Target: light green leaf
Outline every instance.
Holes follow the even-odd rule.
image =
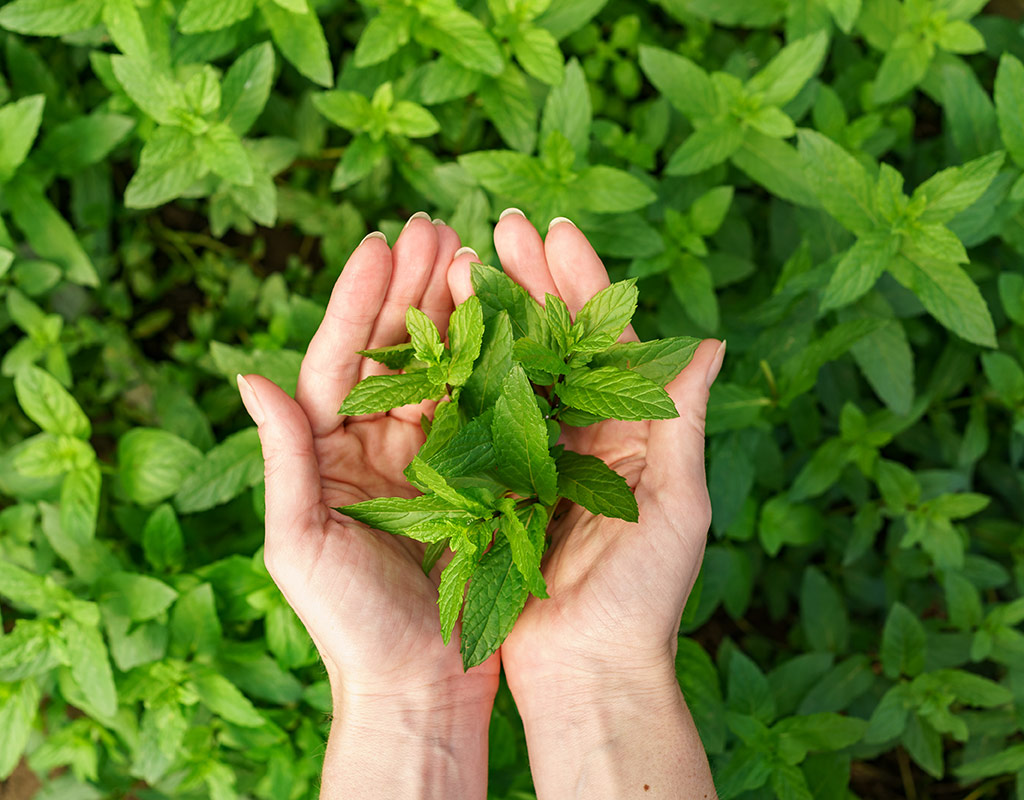
[[[673,153],[665,167],[665,175],[687,175],[699,173],[725,161],[742,146],[744,138],[743,131],[736,120],[729,118],[710,122],[695,130],[679,148]]]
[[[862,373],[880,399],[896,414],[905,415],[909,413],[914,400],[914,356],[901,320],[891,319],[881,327],[860,339],[851,346],[850,351]]]
[[[174,503],[179,513],[192,513],[205,510],[228,502],[246,489],[259,483],[264,473],[264,463],[258,434],[255,427],[250,427],[231,435],[204,455],[202,460],[184,480],[174,498]]]
[[[533,595],[540,598],[548,598],[545,582],[540,570],[540,564],[542,552],[535,547],[526,528],[516,512],[516,501],[512,498],[506,497],[499,500],[498,505],[501,515],[498,519],[499,530],[509,543],[514,563],[522,576],[526,586]]]
[[[1020,166],[1024,166],[1024,65],[1015,56],[1005,52],[1001,57],[994,85],[994,97],[999,129],[1002,140],[1014,161]]]
[[[501,74],[505,67],[505,62],[501,51],[490,32],[477,17],[453,4],[439,8],[413,28],[413,37],[423,45],[437,50],[469,69],[495,76]]]
[[[174,126],[182,124],[185,115],[189,113],[183,88],[167,74],[144,61],[115,54],[110,61],[115,76],[129,97],[141,110],[161,124]]]
[[[716,117],[720,109],[720,100],[711,79],[704,70],[688,58],[670,51],[642,44],[639,49],[639,64],[648,78],[665,98],[685,116],[691,119]]]
[[[75,682],[99,714],[105,717],[111,717],[116,713],[118,705],[117,693],[107,647],[96,625],[86,625],[70,617],[65,617],[61,623],[61,632],[66,645],[70,664],[71,674]]]
[[[592,513],[623,519],[630,522],[638,522],[639,513],[635,497],[624,478],[596,457],[565,450],[556,459],[558,474],[558,493],[585,508]]]
[[[564,79],[550,90],[545,102],[540,127],[540,140],[545,141],[551,131],[557,130],[567,139],[576,155],[577,163],[585,161],[589,150],[592,115],[591,99],[586,83],[586,77],[578,60],[574,58],[566,64]]]
[[[577,314],[573,329],[577,341],[576,350],[590,339],[600,336],[608,338],[613,342],[621,336],[636,310],[639,293],[636,284],[636,279],[626,279],[612,284],[601,290],[587,301]]]
[[[96,24],[105,0],[14,0],[0,9],[0,27],[22,34],[36,36],[59,36],[84,30]]]
[[[250,48],[237,58],[225,75],[222,86],[222,96],[219,111],[220,118],[239,136],[243,136],[252,126],[265,107],[273,81],[275,61],[272,47],[267,41]]]
[[[657,199],[656,194],[640,179],[623,170],[603,165],[598,165],[585,168],[570,186],[572,193],[577,194],[580,205],[587,210],[599,213],[612,213],[632,211],[646,207]]]
[[[735,187],[729,186],[718,186],[705,193],[696,199],[690,207],[689,216],[694,232],[704,237],[714,234],[721,226],[732,202]]]
[[[168,571],[180,569],[184,564],[184,542],[182,532],[173,508],[169,503],[163,503],[154,510],[147,520],[143,529],[142,538],[143,549],[146,559],[156,571]]]
[[[443,388],[432,381],[425,369],[405,374],[369,376],[355,386],[345,399],[339,413],[349,415],[356,415],[383,412],[402,406],[420,402],[425,399],[436,396],[442,392]]]
[[[483,314],[479,298],[473,295],[454,309],[449,321],[449,337],[452,356],[448,374],[448,383],[455,388],[461,386],[469,380],[473,370],[473,366],[480,354],[484,335]]]
[[[0,183],[6,181],[24,161],[35,139],[41,122],[45,98],[43,94],[35,94],[0,107],[0,130],[4,131],[0,143]],[[8,6],[0,11],[0,21],[2,21],[2,13],[12,6]]]
[[[529,595],[521,573],[514,563],[508,538],[498,537],[490,548],[481,558],[473,573],[466,597],[462,620],[461,645],[464,668],[468,669],[481,663],[496,651],[511,630]]]
[[[249,18],[253,12],[254,0],[187,0],[178,18],[178,29],[183,33],[189,34],[219,30]]]
[[[356,67],[363,68],[377,64],[391,57],[398,49],[409,41],[411,25],[415,23],[415,13],[410,9],[398,7],[386,7],[368,21],[358,39],[353,58]]]
[[[997,752],[965,762],[954,771],[962,781],[971,782],[984,778],[1017,772],[1024,769],[1024,743],[1012,745]]]
[[[900,245],[900,238],[881,232],[863,234],[842,257],[831,276],[820,301],[820,308],[822,312],[842,307],[856,301],[872,288],[896,255]]]
[[[392,369],[399,370],[404,368],[412,362],[415,356],[413,344],[410,342],[396,345],[357,351],[361,355],[372,359]]]
[[[267,724],[267,720],[259,712],[249,699],[230,681],[210,668],[193,662],[191,666],[192,679],[191,684],[202,703],[213,712],[224,719],[239,726],[258,728]]]
[[[94,539],[96,528],[101,486],[101,476],[99,466],[94,463],[87,467],[75,469],[68,472],[61,485],[60,506],[60,527],[68,537],[83,545]]]
[[[441,630],[443,640],[446,646],[449,642],[460,611],[462,607],[466,583],[473,574],[475,563],[472,553],[466,548],[457,551],[452,559],[442,572],[438,589],[439,595],[438,599]]]
[[[434,116],[427,109],[420,105],[409,101],[401,100],[395,103],[388,114],[387,130],[391,133],[407,136],[413,138],[421,138],[430,136],[441,130],[441,125]]]
[[[284,57],[302,74],[317,84],[327,87],[333,86],[333,70],[327,43],[319,19],[312,9],[307,8],[303,13],[294,13],[283,8],[272,0],[259,0],[259,7],[270,30],[272,38]]]
[[[911,35],[908,39],[898,38],[893,47],[886,51],[874,83],[872,99],[877,104],[883,104],[894,100],[915,87],[923,80],[934,55],[934,45],[929,41]]]
[[[485,114],[494,125],[503,140],[510,148],[523,154],[533,153],[537,139],[537,110],[533,95],[527,83],[525,74],[511,62],[496,78],[484,80],[477,91]]]
[[[212,126],[200,136],[193,138],[196,150],[208,169],[232,184],[243,186],[251,186],[255,177],[248,154],[236,132],[225,123],[219,123]]]
[[[168,431],[138,427],[130,430],[119,439],[117,451],[119,466],[119,479],[129,498],[141,505],[154,504],[174,494],[203,458],[202,453],[189,442]]]
[[[570,373],[564,385],[560,385],[559,396],[569,406],[606,418],[627,420],[662,419],[678,417],[678,412],[670,396],[655,382],[637,373],[612,367],[600,367],[593,369],[574,370]]]
[[[63,434],[87,440],[91,435],[91,426],[88,418],[72,395],[50,374],[35,366],[27,366],[19,371],[14,377],[14,386],[18,401],[26,415],[45,431],[55,434]]]
[[[670,285],[686,312],[698,326],[711,333],[715,332],[719,326],[720,314],[711,274],[705,262],[689,253],[680,253],[668,274]]]
[[[28,742],[39,707],[41,692],[35,679],[21,681],[7,687],[0,705],[0,781],[6,781],[20,761]]]
[[[406,530],[416,525],[437,519],[441,516],[450,517],[450,521],[467,525],[475,519],[465,512],[461,506],[455,505],[436,495],[422,495],[414,498],[382,497],[338,508],[340,512],[373,528],[390,533],[405,535]]]
[[[820,68],[828,46],[828,36],[823,30],[789,43],[764,66],[746,85],[747,91],[763,93],[761,101],[768,105],[782,106],[794,98],[807,82]]]
[[[134,174],[126,189],[124,200],[126,206],[132,208],[147,208],[161,205],[180,196],[191,186],[208,172],[209,168],[196,150],[195,139],[182,128],[167,126],[158,127],[142,149],[139,168]]]
[[[414,306],[410,306],[407,310],[405,317],[406,327],[411,338],[416,358],[429,364],[439,364],[444,350],[438,329],[431,319],[425,313]]]
[[[501,393],[495,403],[492,431],[498,474],[510,488],[525,497],[536,493],[544,505],[554,504],[557,494],[557,481],[554,461],[548,450],[548,437],[546,425],[535,400],[533,391],[521,365],[514,363],[503,381]]]
[[[500,310],[485,322],[485,330],[480,355],[475,364],[472,374],[464,385],[460,394],[460,405],[472,416],[477,416],[483,413],[493,405],[500,393],[502,384],[512,365],[513,332],[508,311]]]
[[[914,191],[913,199],[924,199],[925,207],[918,220],[921,224],[945,223],[977,201],[995,178],[1005,158],[1004,151],[998,151],[969,162],[961,167],[951,167],[937,173],[923,183]]]
[[[615,367],[621,370],[629,370],[637,373],[664,387],[676,377],[679,373],[691,360],[702,339],[695,337],[684,336],[661,339],[648,342],[620,342],[594,355],[590,363],[590,367]]]
[[[97,584],[95,598],[104,608],[105,612],[116,614],[137,622],[153,619],[168,609],[178,596],[177,591],[161,581],[146,575],[128,572],[117,572],[103,576]]]
[[[493,267],[474,263],[471,267],[471,278],[474,291],[480,299],[485,322],[493,316],[503,310],[507,312],[515,337],[520,338],[526,336],[543,343],[546,339],[543,309],[527,292],[524,288]]]
[[[545,28],[529,26],[522,29],[511,41],[514,54],[525,72],[543,83],[556,87],[563,82],[565,67],[564,57],[554,36]]]
[[[135,126],[135,120],[130,117],[96,112],[88,116],[81,116],[54,128],[46,135],[38,151],[39,158],[62,175],[71,176],[88,166],[104,160]]]
[[[874,205],[872,183],[864,167],[841,147],[823,135],[807,129],[802,129],[798,132],[799,140],[799,151],[805,162],[811,184],[819,200],[827,212],[845,227],[859,235],[865,234],[880,226],[880,220]]]

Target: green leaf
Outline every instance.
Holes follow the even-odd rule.
[[[105,613],[113,613],[137,622],[153,619],[168,609],[178,596],[177,592],[165,583],[150,576],[128,572],[117,572],[103,576],[97,584],[95,598],[104,608]]]
[[[962,268],[955,263],[934,259],[927,253],[908,249],[905,243],[903,257],[897,257],[890,268],[897,280],[914,293],[931,315],[947,328],[967,340],[983,346],[996,347],[995,327],[987,305],[977,286]]]
[[[917,712],[910,714],[907,727],[902,738],[902,742],[913,760],[934,778],[941,780],[943,773],[942,736]]]
[[[18,371],[14,379],[14,386],[18,401],[26,415],[45,431],[54,434],[62,434],[87,440],[91,435],[91,426],[88,418],[72,395],[50,374],[35,366],[28,366]]]
[[[6,781],[20,761],[29,740],[40,703],[41,693],[36,681],[31,679],[18,682],[6,688],[0,708],[0,780]]]
[[[558,494],[582,506],[592,513],[637,522],[639,515],[636,499],[624,478],[597,457],[565,450],[556,459],[558,474]]]
[[[460,405],[472,416],[477,416],[493,406],[501,391],[502,383],[512,366],[513,332],[508,312],[502,310],[485,322],[485,330],[480,355],[469,378],[464,385],[460,394]]]
[[[689,214],[694,233],[704,237],[714,234],[721,226],[732,202],[735,187],[729,186],[718,186],[703,194],[694,201],[690,208]]]
[[[1009,53],[1002,53],[994,85],[994,96],[999,130],[1002,140],[1014,161],[1020,166],[1024,166],[1024,65],[1014,56]],[[0,23],[2,23],[2,12],[0,12]]]
[[[93,540],[95,536],[102,478],[98,465],[94,463],[87,467],[75,469],[68,472],[61,485],[60,506],[60,526],[68,537],[83,545]]]
[[[665,167],[665,174],[676,176],[696,174],[722,163],[735,153],[743,145],[744,135],[736,120],[730,118],[713,120],[696,129],[679,148],[675,150]]]
[[[544,312],[538,303],[528,294],[526,290],[503,273],[493,267],[475,263],[471,267],[471,279],[475,294],[480,298],[485,322],[493,316],[503,310],[507,312],[515,338],[528,337],[540,342],[545,340]]]
[[[0,143],[0,182],[6,181],[24,161],[36,137],[42,118],[45,97],[39,93],[0,107],[0,130],[5,131]],[[3,11],[7,11],[11,6],[0,9],[0,23]]]
[[[339,411],[340,414],[355,415],[383,412],[399,407],[415,403],[440,394],[442,388],[431,380],[425,369],[405,374],[371,376],[364,379],[354,387],[345,399]]]
[[[557,86],[562,83],[565,71],[564,57],[554,36],[544,28],[530,26],[520,30],[511,40],[512,48],[516,58],[526,73],[540,81],[551,86]]]
[[[633,315],[636,309],[639,294],[636,285],[636,278],[614,283],[603,289],[588,300],[577,314],[573,329],[577,342],[574,349],[578,349],[590,339],[599,337],[608,338],[613,342],[621,336]]]
[[[352,131],[360,131],[369,126],[373,113],[368,98],[362,94],[352,91],[331,90],[313,95],[312,101],[317,110],[330,121],[343,128]]]
[[[559,396],[569,406],[606,418],[629,420],[664,419],[678,417],[678,412],[670,396],[655,382],[637,373],[612,367],[600,367],[593,369],[574,370],[570,373],[564,385],[560,385]]]
[[[283,55],[300,73],[321,86],[329,87],[333,86],[333,70],[326,40],[319,19],[312,9],[307,8],[303,13],[292,13],[271,0],[259,0],[259,7],[269,28],[274,42]]]
[[[542,385],[553,384],[555,376],[567,373],[567,368],[563,359],[551,349],[539,344],[527,337],[516,340],[513,349],[513,358],[523,366],[532,382]]]
[[[413,498],[387,497],[376,498],[336,509],[342,513],[373,528],[390,533],[404,535],[406,530],[416,525],[437,519],[442,515],[450,517],[452,522],[468,524],[475,518],[465,512],[460,505],[455,505],[436,495],[423,495]]]
[[[710,332],[716,331],[720,321],[720,312],[711,274],[705,262],[689,253],[679,253],[678,258],[668,274],[670,285],[686,312],[698,326]]]
[[[135,119],[126,116],[96,112],[87,116],[81,116],[54,128],[46,135],[38,151],[39,158],[62,175],[71,176],[88,166],[103,161],[135,126]]]
[[[243,727],[259,728],[267,724],[267,720],[259,712],[249,699],[230,681],[210,668],[193,662],[190,669],[192,676],[191,685],[199,699],[208,709],[227,721]]]
[[[15,0],[0,9],[0,27],[22,34],[36,36],[59,36],[84,30],[93,26],[98,20],[104,0]]]
[[[839,261],[823,293],[819,308],[822,312],[842,307],[856,301],[871,289],[899,251],[900,243],[899,238],[883,232],[862,235]]]
[[[886,51],[874,83],[872,99],[875,104],[883,104],[896,99],[913,88],[924,79],[934,55],[934,46],[930,41],[912,36],[908,38],[898,37],[893,47]]]
[[[490,75],[500,75],[505,67],[505,60],[500,49],[489,31],[477,17],[453,4],[449,6],[442,6],[413,28],[413,37],[424,46],[436,49],[455,61],[470,69]]]
[[[786,381],[786,387],[782,393],[781,401],[785,406],[792,402],[794,398],[813,387],[822,366],[837,359],[858,341],[884,325],[886,320],[878,318],[860,318],[841,322],[807,347],[791,356],[783,365],[782,371]]]
[[[184,542],[182,532],[176,515],[171,504],[163,503],[154,510],[147,520],[143,529],[142,540],[144,555],[151,566],[158,571],[178,570],[184,566]]]
[[[502,515],[498,519],[499,530],[509,543],[514,563],[522,576],[530,593],[540,598],[548,598],[545,582],[540,570],[541,551],[534,547],[527,530],[516,511],[516,500],[506,497],[498,500],[498,508]]]
[[[411,27],[415,19],[415,14],[406,9],[390,7],[381,9],[380,13],[370,19],[360,35],[353,55],[355,67],[363,68],[377,64],[391,57],[398,49],[409,41]]]
[[[210,583],[201,583],[180,595],[171,612],[169,654],[177,658],[187,659],[194,654],[202,658],[209,658],[215,655],[222,646],[222,627],[218,617],[213,589]],[[246,608],[251,608],[247,602]]]
[[[588,167],[578,174],[577,178],[571,185],[572,192],[577,194],[579,202],[583,208],[596,213],[614,213],[632,211],[646,207],[657,199],[656,194],[640,179],[623,170],[602,165]]]
[[[552,338],[552,344],[556,348],[558,357],[563,358],[569,354],[573,340],[571,332],[572,326],[572,320],[565,302],[559,296],[545,293],[545,315]]]
[[[808,81],[820,68],[828,47],[828,36],[823,30],[790,43],[771,59],[760,72],[747,82],[746,89],[751,92],[762,92],[762,103],[777,106],[784,105],[794,98]]]
[[[732,155],[732,163],[755,181],[780,198],[801,206],[814,207],[818,205],[803,161],[797,150],[782,140],[768,136],[749,127],[743,137],[741,146]]]
[[[954,771],[962,781],[971,782],[987,777],[998,776],[1016,772],[1024,769],[1024,744],[1013,744],[1003,750],[965,762]]]
[[[503,141],[514,150],[524,154],[533,152],[537,139],[537,110],[533,95],[527,83],[525,74],[510,62],[502,73],[493,79],[484,80],[477,91],[485,114],[498,131]],[[471,153],[460,157],[460,164],[463,159],[477,154]]]
[[[708,74],[694,62],[681,55],[659,48],[641,44],[639,51],[639,64],[648,78],[665,98],[686,117],[693,119],[716,117],[720,109],[720,101],[716,90]]]
[[[251,128],[266,105],[273,82],[275,61],[272,47],[267,41],[250,48],[239,56],[225,74],[222,86],[222,97],[218,115],[237,135],[242,136]]]
[[[493,412],[489,411],[465,425],[437,452],[425,458],[439,473],[449,478],[453,478],[481,473],[493,467],[495,463],[495,458],[491,433],[491,420]]]
[[[577,158],[577,162],[585,161],[589,150],[592,115],[591,101],[584,72],[577,59],[573,58],[566,65],[564,78],[560,84],[555,84],[548,94],[544,105],[540,128],[540,141],[545,141],[551,131],[558,130],[570,144]]]
[[[398,100],[388,113],[387,128],[388,132],[415,138],[421,138],[430,136],[441,130],[441,125],[434,116],[427,109],[420,105],[409,101]]]
[[[773,557],[777,555],[785,545],[800,546],[814,543],[821,539],[823,523],[820,513],[810,505],[799,503],[792,503],[784,494],[769,498],[761,507],[757,526],[758,537],[767,554]],[[813,636],[818,643],[826,642],[815,629]],[[811,590],[817,590],[821,586],[815,585]],[[831,649],[826,646],[815,649]],[[794,483],[794,490],[798,487]]]
[[[1009,354],[998,352],[986,352],[981,355],[983,370],[988,381],[999,396],[1007,406],[1013,407],[1024,400],[1024,370],[1018,362]]]
[[[468,496],[453,488],[437,470],[417,455],[413,459],[405,470],[404,473],[412,485],[424,492],[433,494],[455,507],[482,518],[490,516],[490,509]]]
[[[140,505],[151,505],[167,498],[177,492],[183,481],[193,473],[198,463],[202,461],[203,455],[194,445],[170,432],[156,429],[139,427],[131,429],[119,439],[117,450],[120,482],[129,498]]]
[[[914,676],[922,672],[925,662],[926,633],[917,616],[901,603],[897,602],[892,605],[882,632],[881,655],[883,670],[886,676],[895,679],[901,675]]]
[[[253,185],[254,171],[247,152],[238,135],[225,123],[219,123],[212,126],[200,136],[193,139],[196,151],[209,170],[232,184],[243,186]]]
[[[195,139],[182,128],[164,126],[158,128],[144,146],[141,154],[139,169],[135,172],[126,188],[124,200],[126,206],[132,208],[147,208],[161,205],[180,196],[210,169],[197,151]]]
[[[812,649],[834,652],[840,654],[847,650],[849,643],[849,619],[843,599],[825,576],[816,567],[808,567],[804,572],[800,594],[800,616],[804,633]]]
[[[423,312],[411,305],[407,310],[405,315],[406,327],[410,335],[416,357],[420,360],[429,364],[440,364],[444,348],[438,329],[431,319]]]
[[[414,360],[414,345],[410,342],[401,344],[357,351],[360,354],[386,366],[391,369],[398,370],[405,368]]]
[[[914,363],[914,354],[901,321],[896,319],[890,319],[882,326],[855,342],[850,348],[850,352],[864,376],[880,399],[895,413],[901,415],[909,415],[914,399],[915,392],[914,383],[915,374]]]
[[[727,671],[727,705],[729,709],[750,716],[763,723],[768,724],[774,719],[776,712],[775,702],[767,679],[752,659],[740,650],[734,649],[729,656]]]
[[[461,646],[464,668],[468,669],[482,663],[498,649],[512,629],[529,595],[521,573],[514,563],[510,543],[507,538],[498,537],[492,546],[481,558],[472,575],[463,610],[461,637]]]
[[[500,395],[495,402],[492,432],[498,473],[511,489],[524,496],[536,494],[544,505],[553,505],[557,496],[557,481],[554,461],[548,450],[547,427],[534,398],[533,390],[521,365],[513,364],[503,381]]]
[[[67,648],[72,677],[97,712],[104,717],[113,717],[118,707],[118,699],[107,647],[96,625],[86,625],[70,617],[65,617],[61,623],[61,632]]]
[[[952,53],[969,54],[980,52],[985,49],[985,40],[980,31],[964,20],[950,20],[941,27],[938,32],[936,43],[942,49]]]
[[[161,124],[173,126],[180,125],[189,112],[183,88],[167,74],[143,61],[115,54],[110,61],[115,76],[128,96],[141,110]]]
[[[177,25],[180,32],[188,34],[219,30],[251,17],[255,0],[187,0],[178,18]]]
[[[810,181],[816,195],[826,211],[845,227],[859,235],[867,234],[881,225],[873,200],[872,182],[863,166],[841,147],[817,132],[802,128],[798,133],[800,153],[806,164]]]
[[[106,0],[102,13],[102,20],[111,38],[120,51],[132,58],[141,59],[151,58],[151,53],[142,18],[134,0]]]
[[[609,367],[636,372],[663,387],[672,381],[691,360],[702,339],[695,337],[683,336],[665,338],[647,342],[620,342],[594,355],[590,362],[592,368]]]
[[[226,503],[262,480],[264,473],[264,463],[258,433],[255,427],[250,427],[231,435],[204,455],[202,460],[184,480],[174,498],[175,508],[181,513],[195,513]]]
[[[439,595],[438,601],[442,636],[444,643],[448,644],[462,607],[466,582],[472,577],[475,565],[473,556],[468,549],[457,550],[452,559],[442,572],[438,589]]]
[[[961,167],[951,167],[937,173],[920,185],[914,192],[913,199],[922,198],[926,206],[917,220],[923,224],[945,223],[979,199],[999,172],[1005,158],[1004,152],[998,151],[969,162]]]

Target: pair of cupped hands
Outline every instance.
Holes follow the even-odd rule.
[[[583,695],[587,687],[674,681],[673,663],[681,614],[702,560],[711,511],[704,466],[704,421],[710,386],[725,356],[718,340],[703,340],[689,366],[666,388],[678,407],[679,418],[646,422],[605,421],[585,428],[566,428],[561,439],[568,448],[600,457],[625,477],[639,501],[639,524],[594,515],[563,500],[549,529],[550,544],[543,567],[550,598],[531,598],[500,650],[483,664],[463,673],[457,629],[447,647],[439,634],[437,587],[444,558],[426,576],[421,569],[424,544],[357,524],[333,508],[380,496],[416,495],[402,473],[424,440],[419,417],[432,414],[433,402],[358,417],[339,416],[341,403],[358,380],[387,370],[356,351],[404,342],[406,309],[412,304],[428,314],[444,336],[451,309],[471,295],[470,264],[480,260],[451,227],[420,212],[412,216],[391,248],[381,233],[369,234],[354,251],[336,282],[323,320],[303,360],[294,399],[264,377],[252,374],[239,379],[241,397],[258,427],[266,465],[266,567],[316,643],[331,682],[336,718],[386,719],[390,711],[405,724],[422,712],[435,724],[443,712],[471,724],[482,717],[484,736],[503,663],[510,688],[523,716],[556,713],[546,703],[562,690]],[[504,271],[542,304],[546,292],[560,296],[573,313],[610,282],[606,270],[582,232],[567,219],[554,219],[544,238],[520,212],[512,208],[503,214],[494,231],[495,247]],[[629,327],[622,340],[637,339]]]

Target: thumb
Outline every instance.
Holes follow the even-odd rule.
[[[710,389],[724,361],[726,342],[707,338],[699,346],[690,363],[666,388],[680,414],[677,418],[652,421],[648,443],[647,461],[653,468],[655,482],[669,483],[677,494],[682,487],[702,498],[708,497],[705,468],[705,421]]]
[[[298,403],[271,381],[259,375],[238,376],[237,381],[243,404],[257,425],[265,463],[266,535],[264,557],[268,569],[276,580],[296,568],[311,565],[319,549],[328,513],[322,499],[320,472],[308,419]]]

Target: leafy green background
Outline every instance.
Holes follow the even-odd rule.
[[[517,204],[541,229],[553,215],[570,216],[591,239],[615,278],[639,278],[641,337],[696,335],[728,338],[728,355],[708,410],[708,476],[715,515],[702,574],[684,615],[677,670],[724,798],[1024,797],[1024,488],[1020,463],[1024,450],[1024,39],[1014,13],[974,0],[494,0],[463,7],[450,0],[150,0],[16,0],[0,5],[0,514],[0,776],[37,774],[42,798],[315,798],[330,692],[310,641],[262,566],[261,451],[232,383],[235,372],[258,371],[293,391],[298,365],[346,255],[371,228],[394,237],[415,209],[446,219],[488,261],[492,226],[502,208]],[[521,726],[503,688],[491,723],[491,794],[498,799],[532,797]]]

